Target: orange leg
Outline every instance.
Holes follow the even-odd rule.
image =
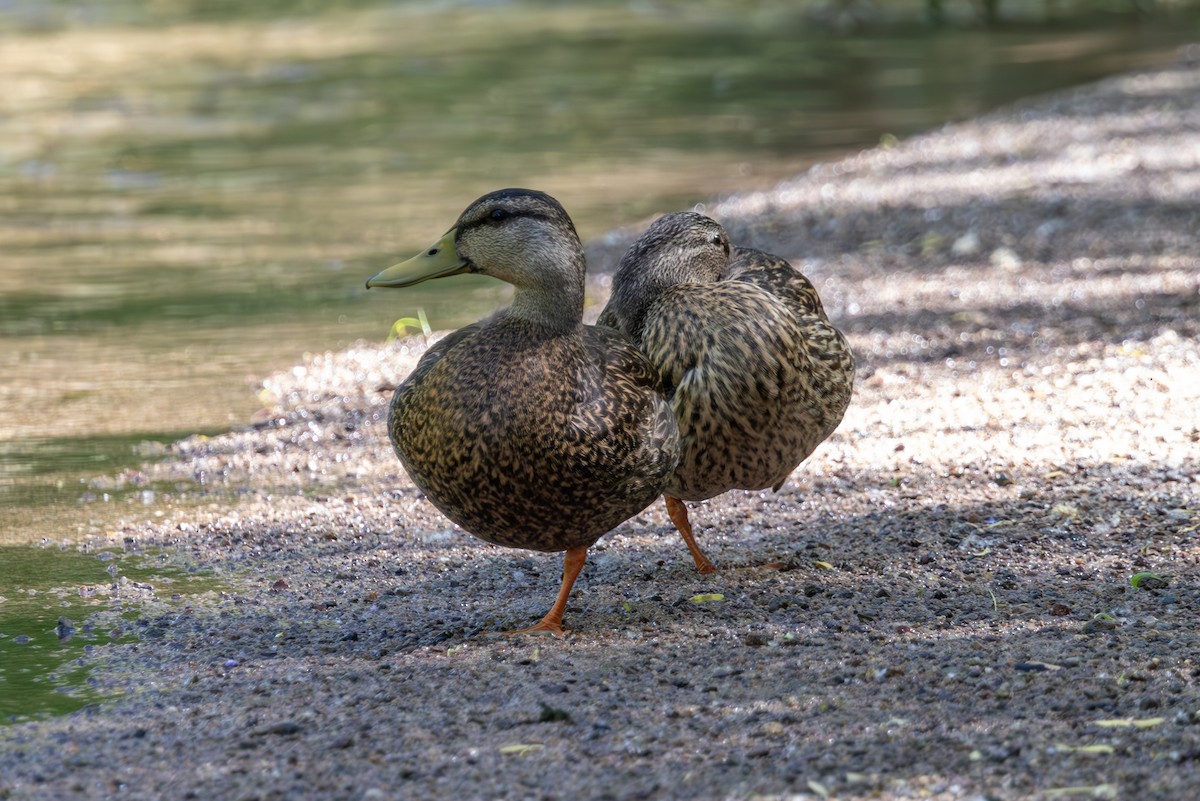
[[[567,550],[565,556],[563,577],[561,587],[555,603],[539,623],[531,627],[504,633],[511,635],[546,632],[558,637],[563,637],[570,632],[562,628],[562,619],[571,590],[585,563],[587,551],[587,545]]]
[[[701,550],[696,541],[689,521],[686,504],[680,500],[669,496],[664,496],[669,517],[683,538],[694,560],[698,572],[705,574],[716,572],[715,566]]]

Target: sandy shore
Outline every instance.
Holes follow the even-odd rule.
[[[561,558],[485,547],[446,522],[412,487],[392,455],[382,425],[390,392],[424,347],[418,339],[318,356],[263,383],[270,405],[250,430],[178,443],[166,461],[112,481],[173,480],[219,505],[149,522],[131,520],[119,534],[131,549],[167,545],[221,575],[233,590],[183,609],[166,600],[146,602],[141,642],[98,653],[93,677],[123,698],[68,717],[0,729],[0,799],[817,798],[1049,799],[1067,796],[1183,800],[1200,795],[1200,68],[1179,66],[1044,98],[812,170],[770,192],[708,204],[737,240],[789,256],[817,283],[832,317],[849,335],[862,365],[855,400],[842,426],[779,493],[734,493],[693,509],[698,537],[722,570],[702,578],[657,504],[598,543],[566,613],[572,638],[496,638],[485,631],[533,623],[555,594]],[[591,248],[594,269],[611,264],[630,232],[616,232]],[[1163,579],[1135,589],[1129,578],[1147,570]]]

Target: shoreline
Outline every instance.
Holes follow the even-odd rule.
[[[263,381],[270,405],[252,427],[214,438],[188,438],[126,480],[187,482],[242,501],[214,509],[183,509],[115,532],[131,550],[165,545],[212,569],[233,589],[184,608],[148,608],[141,641],[97,654],[93,678],[124,697],[75,715],[0,728],[0,798],[322,797],[607,798],[1053,798],[1055,789],[1089,787],[1094,797],[1185,798],[1200,794],[1200,543],[1200,463],[1195,411],[1200,405],[1200,68],[1185,65],[1127,75],[1024,103],[812,169],[768,192],[720,200],[707,208],[739,242],[787,255],[816,284],[832,320],[848,334],[861,363],[855,399],[841,427],[777,493],[732,493],[694,507],[692,523],[720,572],[699,577],[658,503],[598,542],[567,609],[568,640],[488,637],[485,631],[531,623],[553,595],[562,558],[484,546],[448,523],[408,483],[381,429],[391,391],[424,348],[420,338],[314,356]],[[1159,572],[1167,586],[1138,590],[1131,575]],[[618,231],[588,254],[621,251]],[[692,603],[702,593],[721,593],[720,602]]]

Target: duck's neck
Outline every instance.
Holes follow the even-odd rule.
[[[551,336],[569,333],[577,329],[581,324],[584,303],[583,256],[580,252],[571,272],[548,270],[539,274],[547,277],[545,281],[530,285],[516,287],[513,303],[506,314],[508,318],[520,321]]]

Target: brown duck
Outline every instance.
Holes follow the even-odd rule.
[[[516,290],[511,307],[445,337],[432,346],[392,397],[388,429],[396,453],[416,485],[439,510],[475,537],[506,547],[566,552],[562,584],[554,605],[538,624],[522,631],[547,631],[561,636],[563,614],[571,588],[584,565],[587,549],[605,533],[653,503],[679,460],[678,431],[657,371],[625,336],[610,328],[582,325],[585,269],[583,250],[570,217],[553,197],[533,190],[507,189],[485,195],[469,205],[449,232],[427,250],[370,278],[367,287],[406,287],[427,280],[471,272],[483,273],[512,284]]]
[[[659,218],[625,253],[614,276],[611,297],[598,321],[631,337],[660,370],[679,426],[681,446],[679,465],[663,488],[668,511],[702,574],[716,570],[695,541],[684,501],[706,500],[731,489],[779,489],[792,471],[838,426],[850,401],[855,362],[845,337],[829,322],[813,284],[785,260],[751,248],[732,248],[723,226],[701,214],[681,211]]]

